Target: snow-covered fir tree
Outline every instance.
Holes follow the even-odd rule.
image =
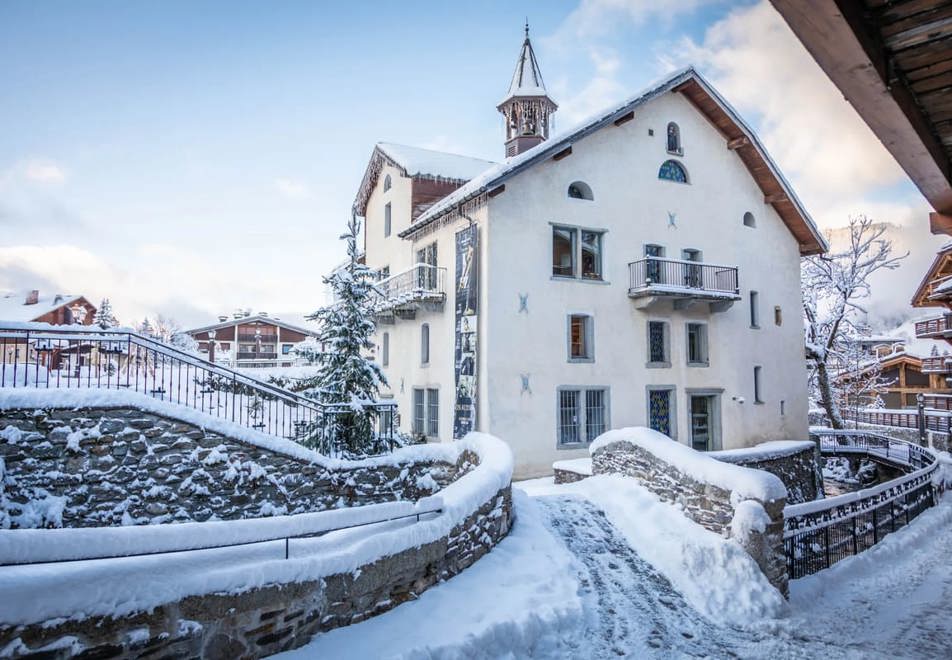
[[[318,310],[306,318],[318,322],[319,335],[327,350],[312,354],[318,368],[317,375],[301,384],[300,388],[309,396],[344,411],[332,416],[327,430],[329,441],[322,449],[346,455],[366,455],[380,451],[375,426],[376,414],[372,406],[378,399],[380,386],[386,385],[386,379],[380,367],[369,356],[374,348],[372,338],[376,328],[374,305],[376,295],[373,272],[359,261],[358,242],[360,224],[355,215],[348,224],[346,233],[340,237],[347,242],[348,264],[324,279],[334,294],[334,303]]]
[[[845,428],[840,405],[849,395],[837,379],[837,371],[850,363],[856,349],[852,345],[860,334],[856,319],[866,312],[861,302],[870,296],[870,277],[878,271],[895,269],[906,255],[892,257],[892,243],[883,237],[886,227],[864,216],[850,217],[849,228],[849,245],[842,251],[808,258],[803,261],[801,273],[806,337],[806,355],[811,371],[811,396],[823,408],[831,426],[838,429]]]
[[[104,298],[101,302],[94,317],[94,324],[103,329],[115,327],[118,325],[118,321],[115,316],[110,302],[108,298]]]

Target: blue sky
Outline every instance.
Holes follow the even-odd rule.
[[[937,241],[926,233],[925,203],[766,3],[642,0],[595,0],[457,3],[205,2],[6,2],[0,4],[0,188],[0,289],[51,289],[112,298],[123,321],[160,311],[191,325],[242,306],[286,315],[305,313],[324,302],[321,275],[344,254],[338,237],[374,142],[385,139],[498,160],[502,150],[501,122],[494,108],[508,85],[527,16],[547,87],[561,106],[555,121],[562,127],[631,93],[673,68],[693,61],[754,124],[818,221],[827,227],[845,223],[847,213],[861,211],[901,225],[919,256],[907,279],[919,276]]]

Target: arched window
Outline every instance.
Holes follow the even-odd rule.
[[[658,175],[659,179],[672,181],[682,183],[688,183],[688,177],[685,168],[678,162],[674,160],[667,160],[661,166]]]
[[[749,211],[744,213],[743,218],[743,224],[748,227],[756,227],[756,221],[754,215]]]
[[[391,177],[389,174],[385,176],[383,184],[383,191],[385,192],[390,190],[392,184]]]
[[[580,181],[575,181],[568,186],[568,197],[575,199],[593,200],[594,199],[592,191],[590,186],[584,182]]]
[[[667,127],[666,139],[667,141],[667,151],[673,153],[681,155],[683,153],[681,143],[681,139],[679,126],[675,122],[670,122]]]

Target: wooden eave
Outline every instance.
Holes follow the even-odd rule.
[[[802,255],[815,255],[825,251],[825,247],[818,238],[812,225],[803,215],[795,200],[790,194],[757,144],[716,99],[709,94],[694,77],[674,89],[688,99],[715,127],[727,141],[727,147],[738,155],[763,193],[765,202],[771,205],[797,240]]]
[[[912,307],[950,307],[943,301],[930,299],[938,280],[952,275],[952,247],[947,247],[938,253],[932,264],[917,288],[911,301]]]
[[[932,0],[891,1],[887,0],[770,0],[813,57],[897,161],[938,213],[952,215],[952,93],[952,6]],[[950,233],[952,224],[932,221],[932,233]]]

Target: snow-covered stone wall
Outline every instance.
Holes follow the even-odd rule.
[[[357,467],[328,465],[273,448],[260,447],[199,426],[135,408],[23,408],[0,410],[0,528],[83,527],[224,520],[309,512],[397,500],[415,500],[439,490],[470,468],[466,462],[412,461]]]
[[[610,431],[599,437],[591,446],[593,474],[620,474],[633,477],[662,500],[679,505],[685,516],[705,528],[737,541],[754,559],[770,582],[784,595],[789,594],[785,554],[783,548],[783,511],[786,501],[786,490],[781,480],[771,473],[722,462],[671,440],[666,436],[646,428],[637,427]]]
[[[763,470],[777,476],[787,488],[787,504],[796,504],[817,499],[823,496],[823,481],[818,444],[805,439],[804,441],[771,441],[748,448],[711,452],[707,454],[718,460],[754,469]]]

